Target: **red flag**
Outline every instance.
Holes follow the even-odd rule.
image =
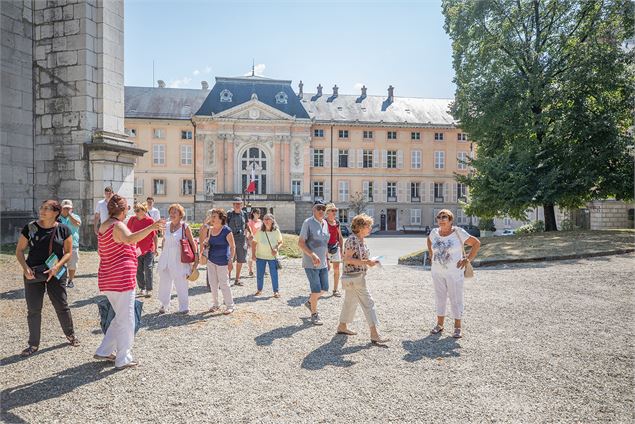
[[[246,193],[252,193],[256,191],[256,183],[253,179],[249,184],[246,190]]]

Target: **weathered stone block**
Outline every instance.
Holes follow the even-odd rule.
[[[79,113],[77,112],[69,112],[64,114],[63,126],[67,127],[76,127],[79,123]]]
[[[52,116],[52,127],[57,128],[63,126],[64,119],[63,113],[57,113]]]
[[[58,53],[57,54],[57,65],[62,66],[72,65],[76,65],[78,60],[77,57],[77,52],[75,51],[66,51]]]
[[[74,18],[74,5],[70,4],[68,5],[67,5],[62,8],[63,18],[65,20],[69,20]]]
[[[64,22],[55,22],[53,25],[53,36],[56,37],[63,37],[64,35]]]
[[[80,23],[79,19],[75,19],[71,20],[65,21],[64,26],[64,31],[65,35],[71,35],[78,34],[80,31]]]
[[[42,128],[46,129],[52,127],[52,116],[50,115],[43,115],[41,118],[41,124]]]
[[[52,40],[52,51],[57,52],[63,51],[67,49],[67,47],[66,43],[67,39],[64,37],[54,37]]]

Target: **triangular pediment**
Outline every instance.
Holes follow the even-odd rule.
[[[283,112],[255,99],[249,101],[214,115],[217,118],[248,120],[289,120],[294,118]]]

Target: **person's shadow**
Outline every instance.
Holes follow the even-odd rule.
[[[98,304],[99,301],[106,298],[106,296],[102,295],[98,295],[90,298],[77,300],[68,306],[71,308],[79,308],[92,304]]]
[[[196,314],[181,314],[175,313],[159,314],[158,312],[142,315],[141,320],[140,328],[150,331],[154,331],[170,327],[176,327],[190,325],[198,322],[202,322],[209,318],[215,317],[206,311]]]
[[[283,327],[277,328],[270,331],[262,334],[254,338],[257,346],[268,346],[272,345],[275,340],[285,338],[291,338],[295,334],[312,326],[309,318],[301,318],[302,324],[298,325],[294,325]]]
[[[348,347],[344,347],[348,338],[347,336],[335,334],[328,343],[321,346],[307,355],[302,361],[301,368],[309,370],[319,370],[327,366],[344,367],[350,367],[356,363],[352,360],[344,358],[344,356],[358,352],[362,350],[369,349],[372,345],[369,343],[365,345],[360,345]]]
[[[431,334],[420,340],[404,340],[402,343],[403,348],[409,352],[402,358],[408,362],[414,362],[420,360],[425,357],[430,359],[456,357],[460,356],[460,352],[458,351],[461,347],[456,338],[448,337],[443,338],[439,335],[433,335]]]
[[[18,288],[20,289],[16,289],[10,290],[6,292],[0,293],[0,299],[3,300],[15,300],[24,299],[25,295],[24,288]]]
[[[0,361],[0,365],[4,366],[15,363],[25,360],[28,360],[28,357],[22,357],[19,353],[11,356],[4,358]],[[37,354],[38,355],[51,351],[70,346],[65,342],[59,344],[38,349]]]
[[[52,376],[33,382],[5,389],[0,393],[0,400],[2,404],[2,411],[0,416],[4,422],[19,423],[23,423],[28,422],[10,411],[51,399],[60,398],[81,386],[95,382],[111,375],[117,371],[109,362],[93,362],[85,363],[81,365],[63,370]],[[111,368],[104,370],[105,366]]]
[[[288,299],[287,302],[288,306],[292,307],[296,307],[301,306],[308,300],[308,296],[296,296],[296,297]]]

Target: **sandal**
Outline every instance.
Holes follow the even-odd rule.
[[[278,292],[274,292],[273,297],[276,298],[280,298],[280,293]]]
[[[340,292],[337,290],[333,290],[333,292],[332,292],[334,297],[340,297],[342,296],[341,292]]]
[[[351,330],[347,329],[345,330],[337,330],[337,333],[335,334],[342,335],[356,335],[357,333]]]
[[[442,326],[438,325],[436,325],[430,332],[430,334],[438,334],[444,331],[444,328]]]
[[[455,328],[452,337],[455,338],[462,338],[462,332],[461,328]]]
[[[254,295],[254,296],[258,296],[262,294],[262,291],[258,290]]]
[[[39,350],[39,347],[37,346],[32,346],[30,345],[20,353],[21,358],[22,357],[26,357],[30,356],[35,353]]]
[[[80,342],[78,338],[74,335],[70,335],[72,336],[67,336],[67,339],[70,346],[75,346],[73,347],[79,346]]]
[[[391,340],[388,338],[382,338],[381,336],[377,339],[371,339],[371,343],[374,345],[384,345]]]

